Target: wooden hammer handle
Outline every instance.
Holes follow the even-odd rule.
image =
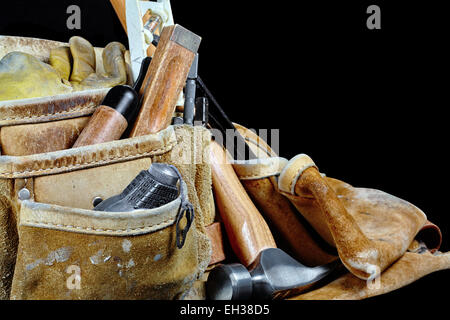
[[[210,148],[210,161],[212,173],[213,188],[218,209],[227,233],[232,249],[242,264],[248,266],[252,263],[260,252],[267,248],[276,248],[276,244],[269,228],[265,221],[253,203],[240,182],[231,164],[226,159],[226,154],[223,148],[215,142],[212,142]]]
[[[126,15],[126,7],[125,0],[110,0],[111,3],[121,23],[123,28],[124,28],[125,32],[127,32]]]
[[[138,116],[130,135],[130,137],[140,136],[159,132],[169,126],[171,122],[178,98],[183,88],[200,42],[201,38],[178,25],[165,27],[162,32],[159,43],[154,56],[149,66],[141,91],[143,94],[143,102]]]

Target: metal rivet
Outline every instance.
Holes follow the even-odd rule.
[[[95,207],[103,201],[104,200],[100,197],[95,197],[92,201],[93,206]]]
[[[19,200],[29,200],[31,198],[31,194],[30,192],[27,188],[23,188],[19,190],[18,195]]]

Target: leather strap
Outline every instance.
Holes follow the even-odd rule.
[[[262,158],[254,160],[236,161],[233,162],[233,167],[238,176],[240,180],[257,180],[276,175],[279,175],[282,170],[288,162],[288,160],[284,158],[278,157],[272,157],[268,158]]]
[[[295,186],[299,178],[303,172],[307,169],[311,167],[317,167],[311,158],[305,154],[299,154],[293,158],[286,164],[284,168],[281,172],[278,182],[280,192],[281,191],[295,196]]]

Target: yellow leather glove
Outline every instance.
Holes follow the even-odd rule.
[[[83,38],[75,36],[69,40],[69,47],[59,47],[50,51],[49,65],[28,54],[17,52],[9,53],[0,62],[0,100],[12,100],[48,96],[77,91],[101,88],[107,88],[127,83],[127,68],[124,55],[127,48],[118,42],[112,42],[105,47],[102,56],[105,74],[96,74],[96,59],[94,47],[88,41]]]
[[[10,52],[0,60],[0,100],[13,100],[46,96],[51,96],[71,92],[73,88],[63,83],[59,74],[52,67],[33,56],[22,52]]]
[[[94,88],[100,88],[111,87],[124,84],[127,82],[126,62],[124,57],[126,49],[125,46],[118,42],[112,42],[107,45],[104,49],[102,54],[103,64],[105,72],[104,75],[92,73],[79,84],[83,87]]]
[[[106,88],[127,83],[127,68],[124,55],[126,50],[125,46],[118,42],[109,43],[104,49],[102,55],[104,74],[97,74],[95,68],[96,64],[94,47],[86,40],[80,37],[72,37],[69,41],[70,47],[61,47],[51,51],[50,59],[50,63],[61,75],[62,79],[69,79],[75,91],[85,90],[97,88]],[[73,67],[71,71],[71,60],[73,60]]]
[[[57,47],[59,48],[52,49],[50,53],[49,63],[59,74],[64,81],[69,81],[72,69],[72,56],[69,47]]]
[[[80,83],[91,74],[96,72],[96,59],[94,47],[85,39],[77,36],[75,36],[69,39],[70,51],[73,58],[73,65],[72,72],[70,76],[70,81],[74,83]]]

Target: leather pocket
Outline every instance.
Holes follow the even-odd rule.
[[[15,269],[11,292],[11,299],[164,299],[182,298],[209,263],[209,256],[200,253],[201,248],[208,245],[206,236],[197,230],[195,223],[191,223],[193,216],[182,208],[182,199],[180,195],[176,200],[155,209],[130,212],[103,212],[25,201],[21,205],[18,228],[19,242]],[[184,236],[181,230],[188,228],[182,247],[177,246],[177,238]],[[182,188],[186,189],[184,182]]]
[[[49,122],[34,124],[25,124],[0,128],[0,143],[3,155],[18,156],[22,156],[57,151],[71,148],[79,135],[89,121],[89,117],[78,118]]]
[[[164,299],[181,297],[193,278],[203,273],[211,257],[211,246],[204,227],[211,224],[215,216],[211,184],[211,170],[202,153],[210,143],[210,133],[204,128],[185,126],[170,127],[157,134],[116,141],[85,147],[27,156],[0,156],[0,291],[0,299],[8,299],[14,272],[15,299],[42,299],[46,298],[63,299],[126,299],[157,298]],[[176,246],[176,225],[171,223],[158,230],[150,229],[141,234],[111,234],[91,232],[80,232],[84,228],[94,228],[88,225],[79,225],[81,216],[99,225],[94,229],[111,230],[115,229],[124,230],[150,226],[132,226],[138,213],[131,213],[105,218],[104,214],[92,210],[94,197],[106,199],[119,193],[132,181],[140,171],[148,169],[152,162],[172,164],[179,170],[186,184],[188,197],[195,210],[195,218],[187,235],[186,242],[180,250]],[[87,291],[75,291],[69,294],[67,288],[59,286],[57,291],[50,290],[47,296],[43,287],[58,285],[43,279],[67,279],[70,275],[59,269],[49,269],[32,276],[26,265],[44,260],[43,267],[48,256],[58,255],[59,248],[72,247],[74,260],[68,260],[65,267],[76,266],[77,260],[83,274],[94,272],[86,279],[93,286],[85,287]],[[107,287],[102,286],[107,274],[113,272],[118,265],[127,266],[132,257],[137,267],[136,277],[128,282],[109,282]],[[89,264],[90,258],[104,248],[96,246],[97,242],[111,246],[111,257],[116,256],[123,260],[112,265],[107,264],[100,266],[107,269],[95,275],[98,265]],[[123,240],[131,241],[136,256],[119,256]],[[161,251],[166,254],[162,267],[151,260]],[[31,216],[39,218],[36,225],[29,222]],[[115,223],[111,226],[105,225],[109,218]],[[53,228],[51,224],[63,226],[62,230]],[[53,218],[62,220],[57,223],[51,222]],[[82,266],[83,262],[89,266],[87,270]],[[145,272],[154,278],[148,280]],[[51,219],[41,221],[42,216]],[[72,229],[68,226],[80,227]]]

